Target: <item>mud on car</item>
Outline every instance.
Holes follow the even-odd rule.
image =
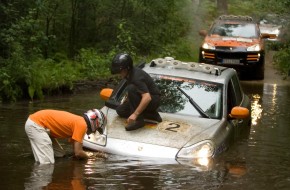
[[[217,65],[221,65],[226,67],[230,67],[236,69],[242,76],[249,77],[256,79],[264,79],[265,52],[264,47],[264,39],[270,36],[266,34],[261,34],[258,23],[254,22],[252,17],[246,16],[223,15],[216,19],[208,31],[204,30],[200,30],[199,34],[205,37],[201,45],[199,53],[199,62]]]
[[[126,118],[122,118],[117,115],[115,108],[126,99],[126,81],[122,80],[114,89],[104,89],[100,92],[101,98],[105,99],[105,106],[101,109],[107,118],[107,123],[103,130],[102,134],[97,132],[89,136],[85,136],[83,144],[84,147],[92,150],[101,151],[112,154],[127,156],[146,157],[178,161],[180,163],[198,161],[203,160],[202,164],[209,163],[203,159],[209,160],[227,150],[234,141],[240,138],[245,131],[249,131],[251,123],[250,110],[250,101],[247,95],[242,90],[236,71],[231,68],[191,62],[184,62],[168,58],[159,58],[138,66],[151,75],[161,92],[161,99],[160,106],[158,111],[162,118],[162,122],[151,121],[145,118],[145,127],[132,131],[125,131],[126,122]]]

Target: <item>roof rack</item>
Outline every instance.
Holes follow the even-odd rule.
[[[249,16],[235,15],[222,15],[217,19],[222,20],[238,20],[249,21],[253,21],[253,18]]]
[[[167,57],[163,58],[158,58],[151,61],[150,66],[151,67],[160,67],[164,68],[165,67],[175,69],[181,69],[200,72],[211,74],[218,76],[221,75],[221,69],[217,67],[214,67],[214,65],[207,64],[203,63],[189,62],[183,62],[178,60],[174,60],[174,58],[170,57]]]

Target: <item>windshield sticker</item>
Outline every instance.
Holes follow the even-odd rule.
[[[179,81],[193,83],[197,82],[194,80],[188,79],[177,77],[167,76],[163,75],[159,77],[161,78],[159,79],[164,79],[168,80]]]
[[[236,41],[238,39],[231,37],[225,37],[221,39],[224,41]]]
[[[251,39],[241,38],[237,38],[237,41],[242,42],[249,42],[250,43],[254,41]]]

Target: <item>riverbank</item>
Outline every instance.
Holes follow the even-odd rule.
[[[100,90],[104,88],[113,88],[118,84],[119,80],[117,78],[111,77],[112,78],[100,79],[85,81],[79,81],[74,83],[74,87],[73,92],[76,93],[84,91],[93,90]]]

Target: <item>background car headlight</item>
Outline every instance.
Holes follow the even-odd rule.
[[[203,141],[188,147],[185,147],[180,150],[177,156],[179,158],[203,158],[212,157],[214,153],[214,146],[212,142],[208,140],[204,141]]]
[[[261,49],[260,45],[258,44],[256,44],[247,48],[247,51],[260,51]]]
[[[204,49],[208,49],[215,50],[215,46],[209,43],[203,43],[202,48]]]

